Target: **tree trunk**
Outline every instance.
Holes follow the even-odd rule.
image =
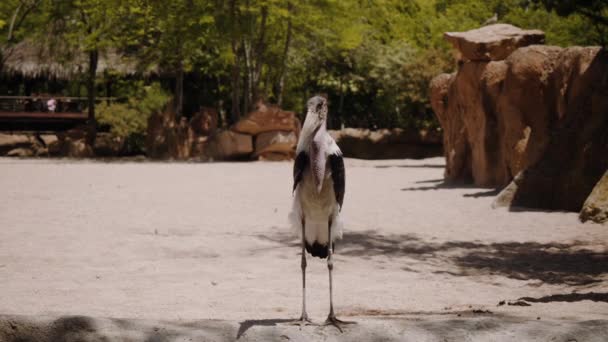
[[[96,135],[95,105],[96,89],[95,82],[98,63],[98,50],[89,51],[89,69],[87,83],[88,111],[88,118],[87,145],[94,146]]]
[[[293,8],[292,3],[288,1],[287,5],[288,11],[290,14],[290,16],[288,20],[286,37],[283,52],[283,58],[279,76],[277,100],[277,104],[281,107],[283,100],[283,96],[285,80],[287,72],[287,62],[290,45],[291,41],[292,31],[292,24],[291,15]]]
[[[232,24],[231,41],[231,47],[235,59],[232,67],[231,80],[232,95],[231,98],[231,119],[232,123],[237,122],[240,117],[240,91],[239,87],[240,77],[240,62],[238,44],[237,30],[238,26],[236,8],[236,0],[230,0],[230,15]]]
[[[107,77],[106,82],[106,98],[107,96],[106,102],[109,106],[111,104],[111,100],[110,99],[112,95],[112,79],[111,77]]]
[[[343,124],[343,119],[342,115],[344,102],[344,90],[343,79],[344,78],[340,77],[339,85],[340,89],[339,100],[338,115],[341,125]]]
[[[175,111],[176,117],[181,117],[183,109],[183,90],[184,74],[183,69],[181,61],[177,68],[176,73],[174,99],[175,97]]]
[[[11,19],[7,35],[7,42],[11,42],[13,35],[12,37],[15,27],[15,25],[18,14],[23,4],[21,2],[18,7],[15,10]]]
[[[245,113],[249,112],[250,108],[249,108],[251,101],[252,97],[253,79],[253,65],[251,59],[251,44],[246,40],[248,39],[243,38],[242,43],[243,49],[243,53],[245,60],[246,70],[244,84],[245,82],[245,87],[243,95],[243,112]]]
[[[255,64],[252,75],[252,101],[256,102],[256,101],[260,100],[260,79],[261,71],[264,60],[265,41],[268,12],[268,8],[264,5],[261,9],[261,16],[260,31],[255,51]]]

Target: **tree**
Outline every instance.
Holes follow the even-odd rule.
[[[94,145],[97,131],[95,114],[96,82],[97,71],[100,52],[112,45],[119,32],[115,31],[120,18],[118,14],[119,0],[67,0],[46,2],[48,17],[48,22],[50,29],[48,33],[52,39],[46,41],[66,48],[64,53],[72,53],[77,56],[81,52],[86,53],[88,66],[86,76],[88,119],[87,142],[90,146]],[[42,31],[47,29],[43,26]]]
[[[24,38],[27,32],[24,28],[30,24],[28,21],[39,7],[42,0],[8,0],[0,4],[0,30],[6,29],[5,40],[0,37],[0,72],[2,72],[4,62],[10,55],[15,44]]]
[[[606,36],[608,33],[608,0],[586,0],[582,1],[578,0],[532,0],[536,3],[541,3],[549,11],[555,10],[558,15],[562,16],[581,15],[589,19],[592,23],[594,28],[598,34],[598,43],[606,47],[607,40]]]

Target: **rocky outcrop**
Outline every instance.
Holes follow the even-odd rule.
[[[150,117],[148,124],[146,150],[148,157],[160,159],[241,160],[252,159],[269,159],[273,160],[293,158],[300,125],[295,113],[282,111],[279,107],[259,102],[255,110],[239,121],[228,130],[218,130],[218,113],[212,108],[203,108],[188,121],[183,117],[178,123],[174,113],[169,110]]]
[[[440,75],[431,82],[431,103],[444,131],[444,142],[446,162],[445,179],[451,182],[472,182],[478,186],[497,187],[505,186],[518,174],[516,181],[499,196],[496,205],[522,206],[548,209],[579,210],[593,187],[608,167],[608,62],[608,53],[596,47],[574,47],[568,48],[534,45],[517,49],[503,61],[467,61],[460,64],[457,73]],[[478,48],[484,50],[486,43]]]
[[[95,142],[93,149],[95,156],[100,157],[115,157],[120,156],[124,153],[125,145],[125,139],[121,137],[115,136],[110,133],[98,133]]]
[[[29,157],[44,153],[43,149],[44,147],[33,134],[0,134],[0,155],[3,155],[17,157]]]
[[[296,131],[270,131],[268,132],[263,132],[256,136],[255,141],[255,155],[265,160],[276,160],[293,159],[295,156],[295,147],[297,143]]]
[[[442,155],[441,134],[437,131],[420,130],[420,131],[397,129],[386,129],[374,130],[350,128],[340,130],[330,130],[329,133],[336,141],[345,156],[350,158],[369,159],[379,159],[424,158]]]
[[[12,157],[52,157],[86,158],[94,156],[93,150],[85,143],[84,133],[77,129],[55,134],[42,134],[26,132],[14,134],[0,134],[0,155]]]
[[[261,101],[259,101],[256,105],[255,109],[242,119],[237,122],[232,128],[232,130],[239,133],[248,134],[255,136],[261,133],[271,131],[282,131],[295,132],[297,136],[299,134],[300,124],[298,119],[295,113],[281,110],[278,106],[267,104]]]
[[[608,223],[608,170],[596,185],[591,193],[584,203],[580,215],[581,221],[585,222],[589,220],[599,223]]]
[[[519,47],[527,46],[535,44],[543,44],[545,37],[544,31],[536,30],[523,30],[510,24],[495,24],[464,32],[448,32],[444,33],[444,38],[453,45],[462,60],[481,61],[490,61],[503,60]]]
[[[238,133],[226,130],[220,132],[210,139],[206,148],[205,149],[205,154],[213,159],[223,160],[227,160],[244,158],[248,158],[254,150],[253,147],[252,137],[250,135]]]

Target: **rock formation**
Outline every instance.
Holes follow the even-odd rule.
[[[423,130],[417,131],[408,131],[401,129],[382,129],[373,131],[366,129],[347,128],[342,130],[330,130],[330,134],[336,141],[345,156],[350,158],[369,159],[379,159],[424,158],[442,155],[441,137],[440,133],[436,131]]]
[[[295,149],[300,129],[300,122],[294,112],[284,111],[277,106],[264,103],[260,100],[256,105],[254,110],[236,123],[230,130],[240,134],[248,134],[255,142],[255,152],[251,157],[263,160],[283,160],[295,158]]]
[[[565,48],[537,45],[517,47],[535,39],[518,38],[516,49],[504,60],[497,60],[501,54],[487,46],[505,46],[501,39],[492,44],[493,36],[501,37],[494,30],[485,38],[481,36],[482,30],[476,30],[473,40],[469,32],[454,36],[467,41],[455,44],[468,59],[460,63],[456,73],[440,75],[433,80],[430,87],[432,106],[444,130],[444,148],[446,160],[445,179],[451,182],[472,182],[478,186],[504,187],[518,174],[517,180],[498,197],[496,205],[522,206],[548,209],[579,210],[593,187],[608,167],[608,81],[608,53],[598,47],[575,47]],[[474,56],[469,51],[487,51]]]
[[[591,193],[584,203],[583,207],[580,213],[580,217],[581,221],[585,222],[589,220],[599,223],[608,223],[608,170],[596,185]]]
[[[523,30],[510,24],[495,24],[482,27],[478,29],[462,32],[446,32],[443,37],[453,45],[455,49],[460,55],[462,60],[487,61],[503,60],[519,47],[527,46],[535,44],[543,44],[545,37],[544,32],[537,30]]]
[[[222,131],[212,137],[205,150],[205,154],[215,159],[224,160],[232,159],[247,158],[254,151],[253,148],[252,138],[250,135],[238,133],[225,130],[227,131]]]

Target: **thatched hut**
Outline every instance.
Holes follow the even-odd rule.
[[[68,116],[72,122],[81,123],[86,121],[87,115],[81,111],[88,106],[87,98],[83,97],[87,92],[81,94],[89,67],[88,53],[82,51],[72,50],[58,44],[39,43],[31,40],[26,40],[14,45],[0,47],[0,130],[12,128],[18,123],[17,127],[31,128],[31,123],[52,120],[64,121]],[[96,101],[109,100],[112,96],[112,83],[119,77],[129,77],[138,75],[149,76],[158,74],[154,67],[142,71],[137,60],[121,54],[115,49],[106,49],[99,52],[96,75],[97,80],[102,80],[103,86],[97,82],[97,93],[105,98],[97,97]],[[48,100],[57,101],[57,108],[51,108],[46,104]],[[78,119],[68,113],[79,113]],[[24,121],[28,125],[21,125]]]
[[[3,77],[13,77],[18,76],[29,79],[46,78],[60,80],[71,80],[84,74],[88,69],[88,58],[85,52],[78,51],[66,52],[66,49],[52,48],[47,45],[34,42],[29,39],[12,46],[3,48],[2,59],[0,63],[0,72]],[[98,76],[110,73],[123,76],[142,75],[147,76],[158,73],[157,68],[153,67],[145,69],[140,68],[136,59],[118,53],[116,49],[107,49],[100,52],[97,69]]]

